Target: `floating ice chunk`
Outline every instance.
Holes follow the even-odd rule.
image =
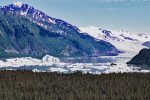
[[[42,62],[44,63],[48,63],[55,64],[60,62],[61,61],[57,58],[52,56],[47,55],[43,57]]]
[[[34,72],[41,72],[43,71],[36,69],[31,70]]]

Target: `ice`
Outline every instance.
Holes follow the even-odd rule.
[[[30,57],[15,58],[6,59],[4,62],[4,60],[0,60],[0,67],[14,67],[29,66],[47,66],[55,64],[60,62],[61,61],[57,58],[47,55],[45,56],[44,56],[42,60]]]
[[[67,63],[61,62],[58,58],[51,56],[47,55],[42,59],[38,59],[30,57],[14,58],[4,60],[0,60],[0,68],[5,68],[7,70],[16,70],[20,68],[24,68],[26,69],[28,68],[34,72],[51,72],[68,73],[72,73],[78,71],[82,72],[83,73],[99,74],[106,73],[106,74],[113,73],[133,72],[141,72],[145,73],[150,71],[146,70],[141,70],[138,68],[132,66],[128,66],[126,63],[128,59],[125,57],[118,56],[119,60],[120,58],[119,62],[116,62],[116,65],[111,65],[111,63]],[[111,58],[115,59],[118,57],[113,57]]]
[[[61,61],[57,58],[52,56],[47,55],[43,57],[42,62],[45,63],[57,63]]]

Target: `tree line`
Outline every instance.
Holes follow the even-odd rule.
[[[0,71],[0,100],[150,100],[150,73],[126,73],[120,74],[122,73],[116,74],[115,73],[109,74],[95,75],[87,74],[83,74],[79,72],[74,73],[70,74],[52,73],[51,72],[47,73],[42,73],[27,71]]]

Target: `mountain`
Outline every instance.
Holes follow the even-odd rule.
[[[83,27],[79,29],[84,33],[88,33],[89,35],[94,37],[95,38],[109,42],[114,45],[117,49],[125,53],[128,53],[128,55],[134,55],[138,53],[136,52],[139,52],[142,48],[146,48],[146,45],[143,45],[143,43],[150,40],[150,35],[146,34],[141,34],[131,33],[125,30],[115,31],[103,29],[96,27],[93,26],[89,27]]]
[[[14,3],[16,4],[7,5],[9,6],[0,7],[0,57],[31,56],[36,57],[40,57],[45,55],[48,54],[52,56],[97,56],[106,55],[104,56],[113,55],[117,55],[120,51],[117,50],[113,45],[108,42],[101,40],[96,39],[87,34],[85,34],[81,33],[79,29],[77,27],[59,19],[56,19],[48,16],[42,12],[26,4]]]
[[[150,48],[150,41],[147,41],[142,44],[143,45]]]
[[[9,12],[10,13],[17,13],[15,14],[24,16],[29,19],[35,23],[36,23],[46,29],[48,29],[52,31],[57,33],[62,34],[68,35],[70,33],[63,31],[63,28],[67,28],[71,30],[79,32],[80,31],[77,27],[66,22],[60,19],[53,18],[47,15],[41,11],[36,9],[33,7],[26,4],[23,4],[19,2],[17,2],[15,3],[7,6],[1,7],[0,6],[0,10],[7,13]],[[57,29],[60,28],[59,30]]]
[[[150,49],[142,49],[139,53],[138,55],[137,55],[126,64],[142,65],[150,65]]]

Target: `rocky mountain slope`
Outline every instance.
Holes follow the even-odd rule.
[[[150,48],[150,40],[148,41],[143,43],[142,45],[143,45]]]

